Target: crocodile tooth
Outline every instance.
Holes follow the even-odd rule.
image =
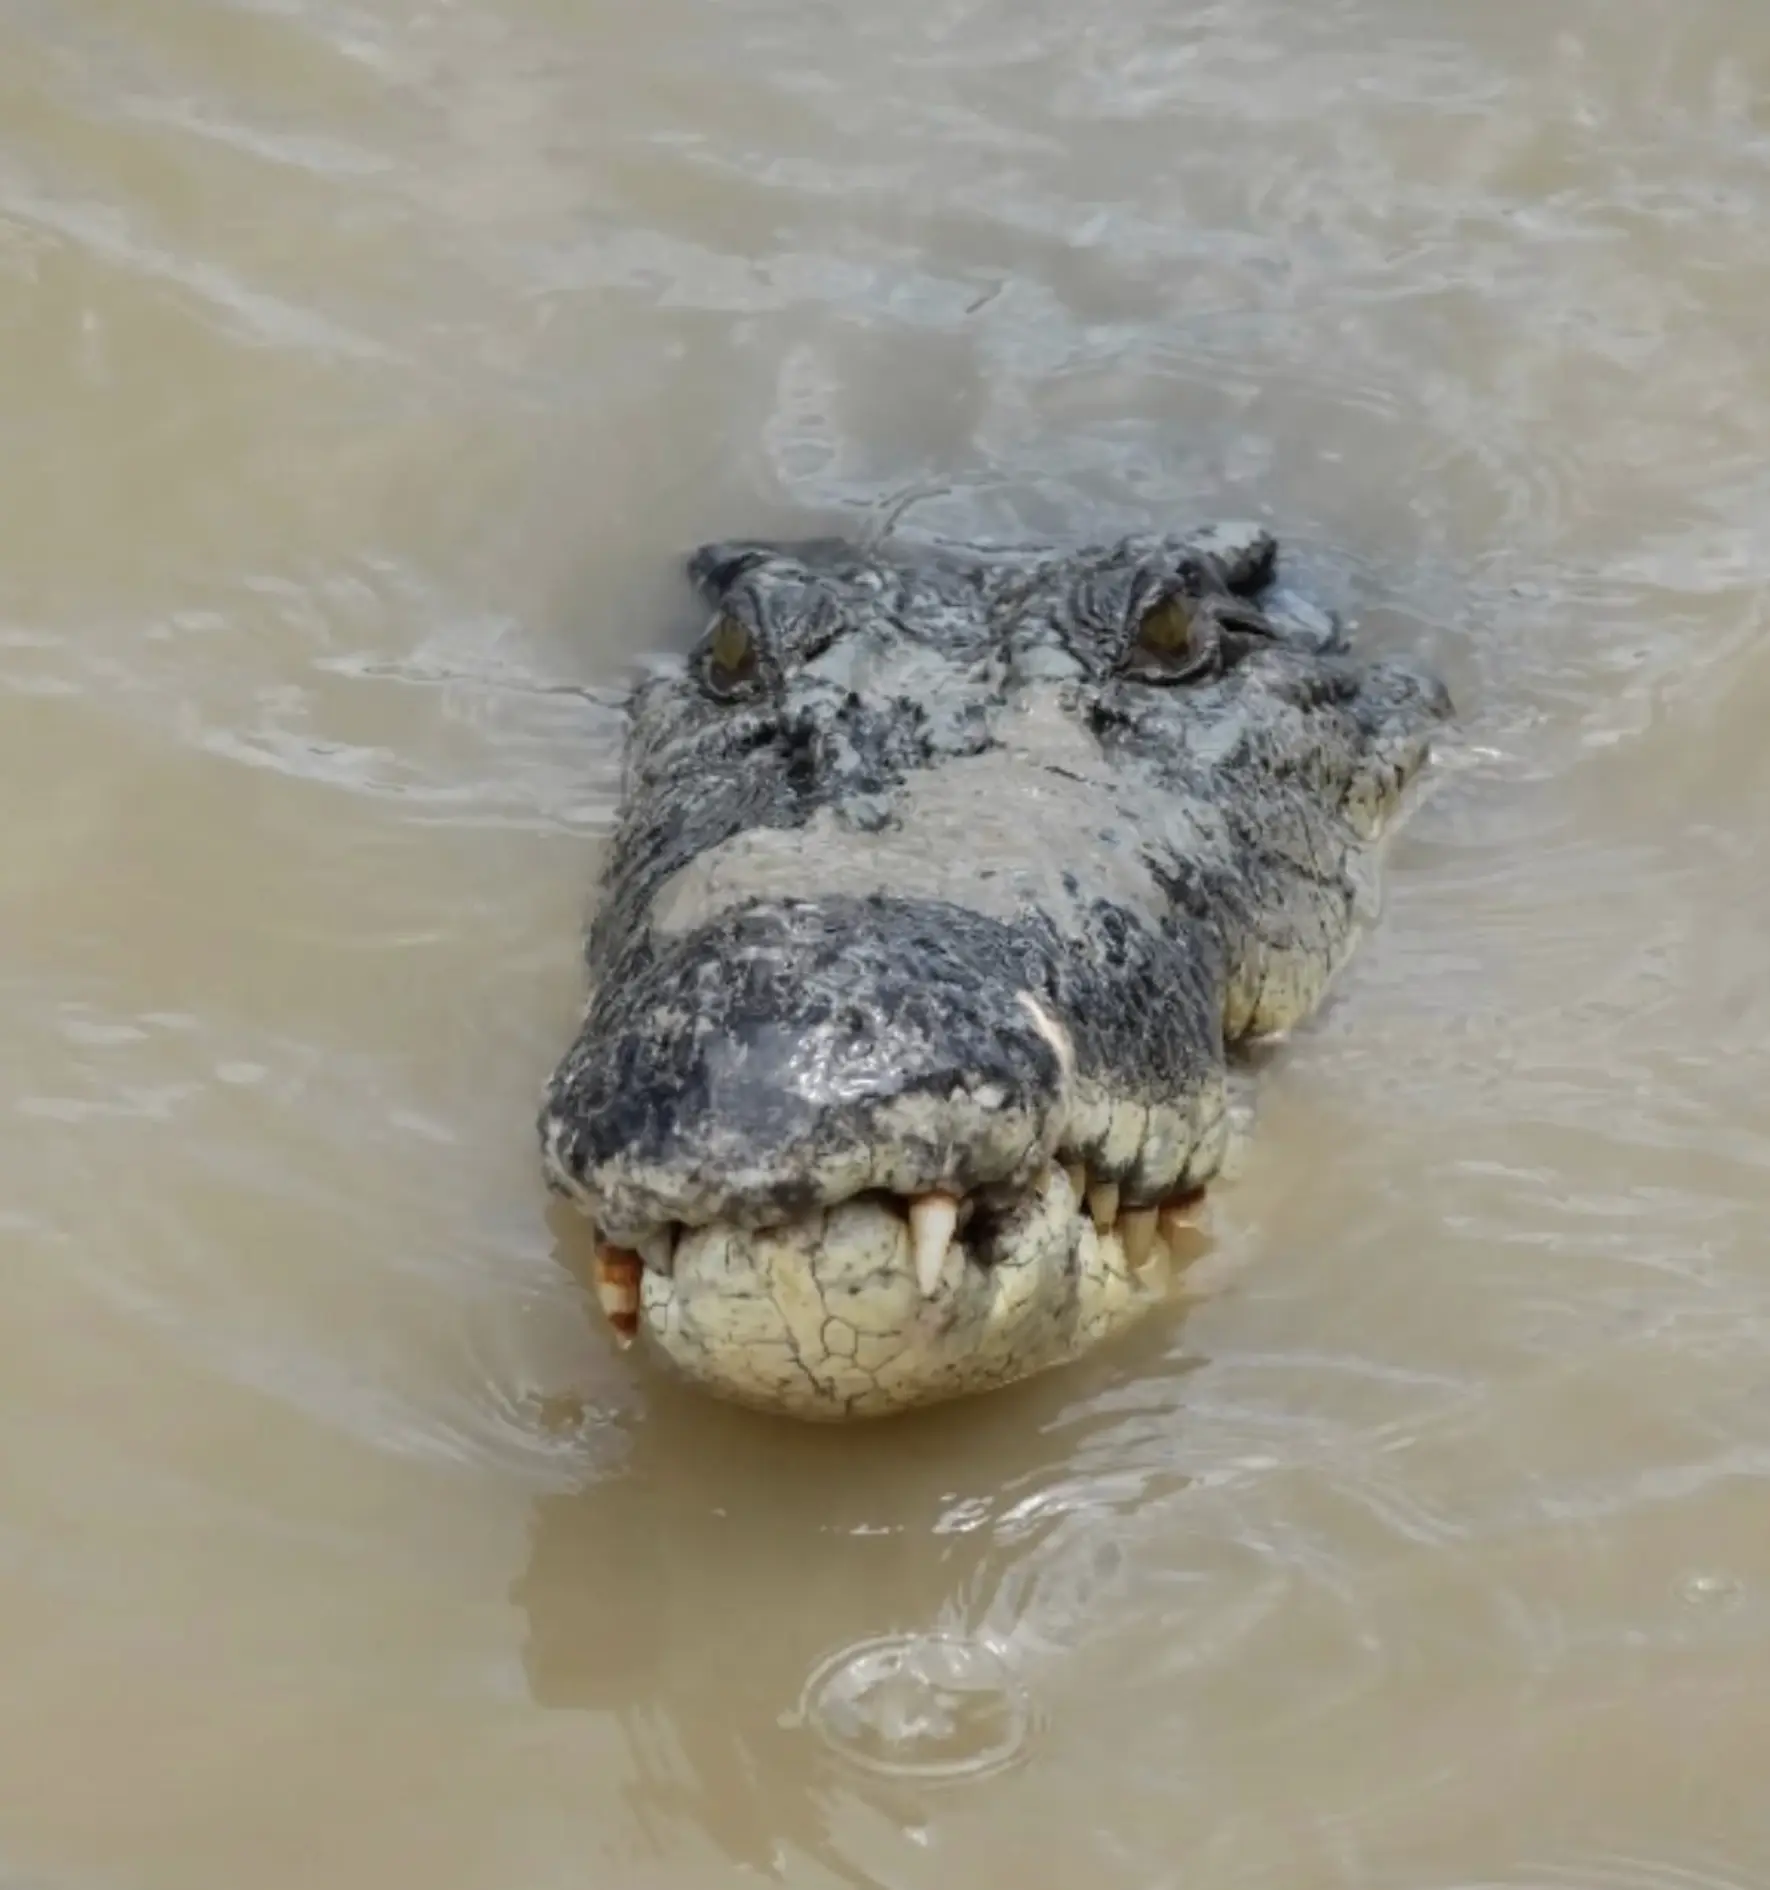
[[[1086,1165],[1079,1161],[1064,1163],[1064,1170],[1073,1197],[1078,1206],[1085,1200],[1087,1189]]]
[[[1116,1181],[1098,1181],[1088,1189],[1088,1207],[1098,1232],[1102,1234],[1110,1232],[1118,1216],[1119,1185]]]
[[[1159,1236],[1176,1266],[1184,1266],[1204,1250],[1206,1244],[1200,1210],[1205,1194],[1204,1189],[1198,1188],[1170,1198],[1160,1206],[1158,1221]]]
[[[924,1297],[932,1297],[939,1285],[947,1251],[957,1223],[959,1202],[953,1195],[933,1191],[914,1199],[910,1204],[909,1215],[918,1285]]]
[[[1200,1211],[1207,1191],[1202,1187],[1196,1187],[1172,1194],[1160,1203],[1160,1225],[1163,1239],[1169,1238],[1169,1230],[1197,1229],[1200,1224]]]
[[[596,1257],[596,1284],[598,1300],[622,1349],[632,1344],[637,1332],[640,1301],[640,1278],[642,1263],[637,1253],[600,1242]]]
[[[1118,1217],[1117,1230],[1128,1266],[1134,1272],[1140,1270],[1148,1261],[1157,1236],[1158,1211],[1155,1207],[1127,1209]]]
[[[1172,1245],[1178,1240],[1196,1231],[1197,1224],[1189,1211],[1171,1206],[1164,1206],[1158,1212],[1158,1230],[1161,1238],[1165,1244]]]

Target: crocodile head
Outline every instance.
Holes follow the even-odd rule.
[[[689,564],[711,618],[685,665],[642,682],[631,699],[621,810],[587,947],[592,989],[579,1033],[550,1080],[539,1120],[546,1177],[595,1221],[603,1307],[624,1335],[643,1329],[682,1370],[719,1395],[808,1418],[861,1418],[1003,1384],[1097,1345],[1160,1297],[1168,1249],[1226,1152],[1226,1061],[1238,1045],[1308,1017],[1373,909],[1377,850],[1450,707],[1441,684],[1409,666],[1356,659],[1335,620],[1277,584],[1275,541],[1257,528],[1222,527],[1067,551],[866,550],[842,541],[708,545]]]

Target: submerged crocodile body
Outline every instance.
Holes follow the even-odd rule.
[[[631,701],[621,812],[587,946],[593,986],[579,1034],[550,1080],[539,1119],[546,1178],[596,1222],[603,1308],[625,1336],[642,1327],[686,1374],[729,1399],[812,1419],[868,1417],[996,1386],[1074,1357],[1138,1317],[1162,1293],[1167,1245],[1226,1156],[1228,1058],[1237,1046],[1307,1018],[1374,910],[1378,851],[1451,708],[1441,683],[1406,664],[1357,659],[1336,620],[1276,583],[1276,542],[1259,528],[1220,526],[1069,551],[866,550],[843,541],[705,546],[688,567],[713,616],[684,667],[643,681]]]

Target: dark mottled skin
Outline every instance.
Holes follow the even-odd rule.
[[[1232,527],[1072,551],[974,554],[911,548],[869,553],[842,542],[704,547],[689,567],[715,618],[681,672],[645,681],[634,696],[620,820],[587,948],[594,987],[580,1033],[553,1076],[541,1115],[550,1173],[620,1242],[636,1244],[660,1223],[764,1225],[865,1189],[1018,1189],[1055,1157],[1120,1182],[1128,1205],[1205,1182],[1223,1155],[1221,1076],[1228,1047],[1306,1016],[1350,944],[1366,904],[1364,856],[1450,708],[1441,684],[1405,666],[1358,660],[1333,620],[1275,585],[1276,546],[1264,532]],[[1147,646],[1152,609],[1177,597],[1191,623],[1181,650]],[[1073,1039],[1073,1072],[1020,994],[1033,995]],[[716,897],[695,876],[718,868]]]

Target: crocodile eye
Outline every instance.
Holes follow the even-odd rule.
[[[734,617],[723,614],[713,627],[708,644],[708,680],[715,689],[729,690],[740,686],[754,675],[757,666],[755,641],[750,631]]]
[[[1173,664],[1186,657],[1192,650],[1197,613],[1194,601],[1177,593],[1157,603],[1141,618],[1136,639],[1138,652],[1163,664]]]

